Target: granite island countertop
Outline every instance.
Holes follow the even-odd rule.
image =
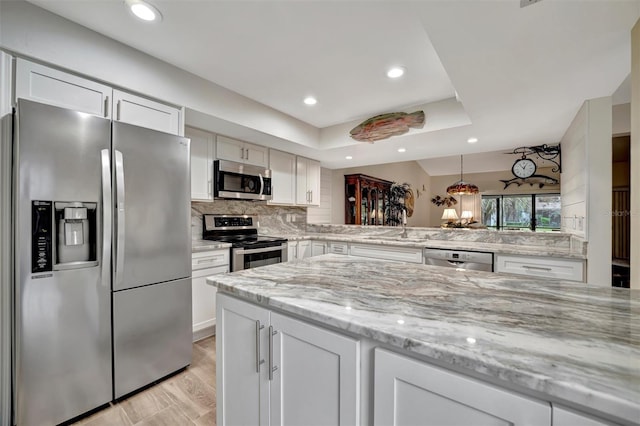
[[[397,262],[392,262],[340,255],[325,255],[302,260],[209,277],[207,282],[232,295],[378,341],[428,358],[461,371],[469,370],[495,381],[532,392],[549,401],[578,405],[633,424],[640,424],[640,291],[603,287],[588,287],[583,283],[495,274]]]

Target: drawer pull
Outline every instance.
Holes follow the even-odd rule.
[[[552,271],[552,268],[548,267],[541,267],[533,266],[523,265],[523,268],[527,269],[545,271]]]
[[[218,257],[212,258],[198,259],[196,263],[198,264],[211,263],[223,259],[222,255]]]

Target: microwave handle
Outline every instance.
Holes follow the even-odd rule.
[[[260,182],[260,191],[259,195],[263,195],[264,186],[264,182],[263,178],[261,174],[259,174]]]

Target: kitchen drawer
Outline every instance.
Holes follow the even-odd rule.
[[[402,247],[383,245],[357,244],[351,244],[349,254],[355,256],[365,257],[396,261],[401,261],[415,263],[423,263],[422,250],[421,248]]]
[[[203,269],[229,265],[229,249],[224,248],[219,250],[202,252],[192,253],[192,271]]]
[[[348,254],[348,244],[344,242],[329,242],[328,245],[328,253],[341,254]]]
[[[554,278],[584,282],[584,261],[571,259],[559,259],[547,257],[523,256],[497,255],[496,258],[495,272],[511,273],[530,276]]]

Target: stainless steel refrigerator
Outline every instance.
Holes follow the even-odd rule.
[[[20,425],[56,424],[68,420],[136,390],[188,365],[191,361],[191,304],[189,143],[188,139],[57,107],[20,99],[17,106],[14,151],[15,294],[14,367],[15,422]]]

